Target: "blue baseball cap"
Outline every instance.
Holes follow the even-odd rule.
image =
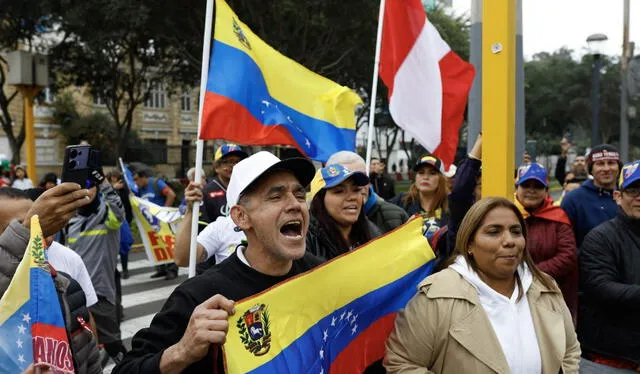
[[[235,144],[228,143],[224,144],[217,149],[214,156],[214,161],[217,161],[229,155],[234,154],[238,155],[242,159],[248,158],[248,154],[244,151],[243,151],[241,147]]]
[[[541,164],[537,163],[530,163],[520,166],[518,169],[516,184],[517,186],[529,180],[535,180],[543,184],[544,187],[548,187],[548,177],[546,169]]]
[[[618,184],[620,189],[625,189],[635,182],[640,181],[640,160],[638,160],[624,165],[620,174],[619,180]]]
[[[359,186],[365,186],[369,184],[369,179],[366,174],[358,171],[352,171],[339,164],[330,164],[319,170],[316,174],[316,176],[311,183],[311,195],[314,196],[321,189],[330,189],[340,184],[349,178],[353,177],[355,184]]]

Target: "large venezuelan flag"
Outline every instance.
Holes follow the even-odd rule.
[[[224,0],[216,0],[215,14],[215,29],[206,90],[200,139],[223,139],[243,144],[260,145],[292,145],[312,159],[323,161],[338,150],[355,150],[355,107],[362,102],[356,93],[351,90],[312,72],[294,61],[282,55],[255,35],[245,24],[241,22]]]
[[[224,348],[227,373],[361,373],[367,366],[383,357],[385,340],[393,328],[396,313],[415,295],[417,284],[433,271],[435,256],[422,232],[422,220],[418,217],[391,233],[298,277],[236,304],[236,313],[230,320],[229,330]]]
[[[37,215],[31,218],[31,238],[25,254],[7,290],[0,301],[0,373],[20,373],[32,363],[45,366],[57,373],[74,373],[74,365],[55,285],[50,273],[51,269],[46,261],[43,236]]]

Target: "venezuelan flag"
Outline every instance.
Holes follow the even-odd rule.
[[[433,271],[435,256],[422,232],[422,220],[418,217],[389,234],[300,276],[236,304],[236,313],[230,320],[229,330],[224,348],[227,373],[360,373],[371,364],[383,357],[385,340],[393,328],[396,313],[415,295],[417,284]]]
[[[38,218],[35,216],[31,218],[31,238],[25,254],[7,290],[0,301],[0,373],[20,373],[31,364],[47,366],[55,373],[74,373],[74,365],[56,289],[50,271],[52,271],[46,260],[44,249],[45,245]]]
[[[243,144],[260,145],[292,145],[312,159],[323,161],[338,150],[355,150],[355,107],[362,102],[356,93],[351,90],[310,71],[294,61],[282,55],[255,35],[245,24],[241,22],[224,0],[216,0],[215,30],[206,89],[200,139],[223,139]]]

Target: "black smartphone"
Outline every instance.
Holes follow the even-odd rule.
[[[92,171],[98,169],[101,163],[100,156],[100,152],[95,150],[89,145],[73,145],[65,147],[65,151],[64,162],[62,174],[62,182],[73,182],[78,184],[84,188],[89,188],[93,186],[90,176]]]

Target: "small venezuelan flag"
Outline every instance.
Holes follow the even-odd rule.
[[[417,285],[433,271],[435,256],[422,232],[422,220],[418,217],[391,233],[302,275],[236,304],[236,314],[231,318],[227,340],[224,346],[225,362],[228,373],[360,373],[367,367],[384,356],[384,343],[393,327],[396,313],[415,295]]]
[[[236,15],[224,0],[215,0],[215,30],[207,82],[200,139],[223,139],[243,144],[260,145],[293,145],[310,158],[320,161],[326,161],[330,155],[340,150],[355,150],[355,107],[362,102],[358,95],[351,90],[310,71],[294,61],[282,55],[255,35]]]
[[[37,215],[31,219],[31,238],[25,254],[7,290],[0,301],[0,373],[20,373],[31,364],[47,367],[54,373],[74,373],[74,366],[60,305],[44,250],[45,244]]]

